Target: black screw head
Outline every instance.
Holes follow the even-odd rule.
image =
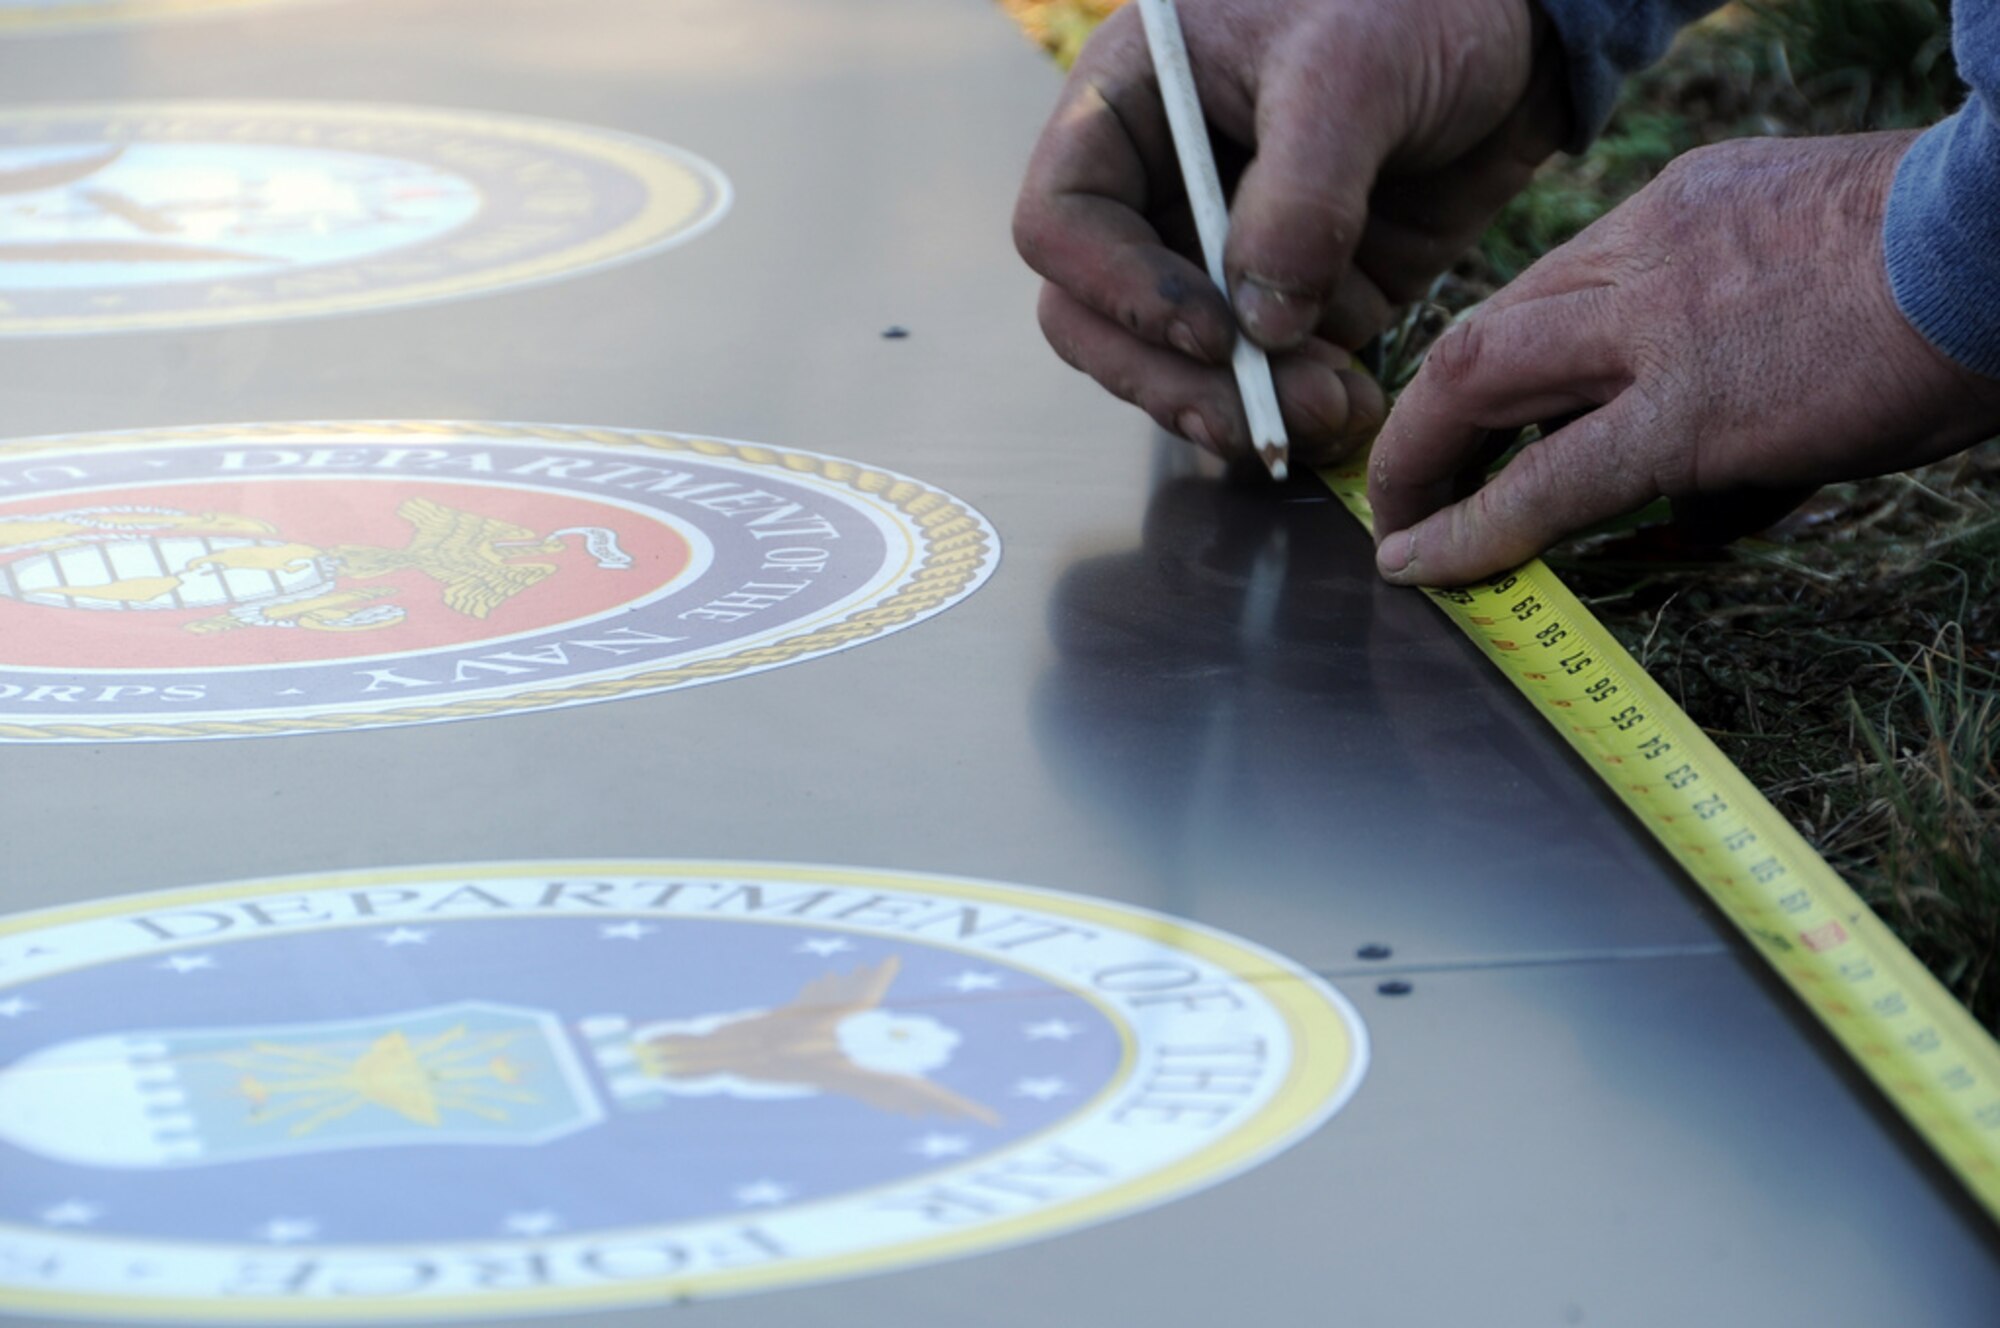
[[[1380,995],[1387,997],[1398,997],[1411,994],[1413,987],[1411,983],[1401,980],[1389,980],[1378,984],[1377,990]]]
[[[1370,961],[1378,961],[1385,960],[1391,957],[1393,952],[1390,946],[1377,943],[1372,943],[1361,946],[1355,953],[1359,959]]]
[[[905,339],[911,334],[908,329],[899,325],[888,327],[881,335],[885,339]]]

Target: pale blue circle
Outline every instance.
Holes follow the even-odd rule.
[[[447,235],[476,217],[484,200],[472,181],[428,162],[288,144],[166,143],[24,145],[0,147],[0,189],[11,178],[16,187],[0,194],[0,290],[88,290],[262,277],[382,256]]]

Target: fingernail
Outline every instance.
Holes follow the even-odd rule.
[[[1407,573],[1414,551],[1414,540],[1408,529],[1391,533],[1378,546],[1376,559],[1379,572],[1387,579],[1399,580]]]
[[[1287,349],[1301,342],[1318,320],[1319,303],[1303,292],[1254,276],[1246,276],[1237,284],[1234,303],[1237,315],[1246,332],[1258,343],[1272,349]]]
[[[1167,338],[1170,345],[1188,357],[1205,362],[1208,358],[1190,327],[1183,320],[1173,320],[1167,327]]]
[[[1176,418],[1177,429],[1184,437],[1210,452],[1219,454],[1203,416],[1198,410],[1189,409],[1180,413]]]

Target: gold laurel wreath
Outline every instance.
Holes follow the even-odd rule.
[[[55,437],[0,445],[0,456],[72,451],[81,447],[156,442],[198,442],[269,438],[448,436],[594,443],[614,447],[643,447],[771,466],[832,481],[900,512],[922,542],[922,558],[907,582],[883,600],[863,606],[837,622],[760,647],[676,667],[568,687],[431,705],[262,720],[201,720],[178,723],[0,725],[0,740],[102,741],[207,737],[285,736],[376,727],[391,727],[537,710],[670,690],[831,652],[901,627],[943,609],[970,590],[990,564],[993,539],[985,522],[952,496],[901,476],[833,458],[760,445],[638,431],[540,426],[358,422],[175,429],[144,433]]]

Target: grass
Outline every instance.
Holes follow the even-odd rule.
[[[1553,161],[1529,188],[1506,205],[1482,241],[1477,257],[1459,270],[1473,298],[1511,278],[1542,254],[1571,237],[1644,185],[1672,158],[1701,143],[1756,134],[1820,134],[1925,126],[1947,114],[1963,95],[1949,48],[1948,5],[1941,0],[1763,0],[1731,7],[1686,33],[1669,59],[1632,79],[1603,134],[1583,157]]]
[[[1891,911],[1899,930],[1948,984],[1963,992],[1974,1007],[1992,1010],[1996,946],[2000,946],[2000,890],[1996,890],[1992,828],[2000,812],[2000,694],[1994,690],[1995,672],[1969,661],[1962,633],[1953,632],[1921,658],[1921,671],[1903,665],[1909,695],[1922,705],[1912,726],[1916,750],[1900,743],[1893,715],[1876,725],[1854,705],[1854,724],[1869,750],[1874,798],[1858,828],[1873,832],[1884,897],[1877,906]]]
[[[1945,463],[1906,475],[1830,487],[1774,530],[1720,552],[1686,548],[1661,527],[1579,541],[1550,555],[1550,563],[1757,785],[1989,1029],[2000,1030],[2000,646],[2000,449],[1989,444]]]
[[[1912,474],[1830,487],[1774,529],[1723,550],[1692,549],[1662,525],[1632,522],[1554,550],[1549,560],[1684,707],[1988,1028],[2000,1033],[2000,444],[1991,444]],[[1457,316],[1641,187],[1673,157],[1699,143],[1751,134],[1819,134],[1931,124],[1964,95],[1951,61],[1945,0],[1757,0],[1732,6],[1688,32],[1662,64],[1630,81],[1607,129],[1584,156],[1552,162],[1497,218],[1480,243],[1385,340],[1380,373],[1392,391],[1414,373],[1428,344]],[[1031,34],[1066,64],[1117,0],[1001,0]]]

